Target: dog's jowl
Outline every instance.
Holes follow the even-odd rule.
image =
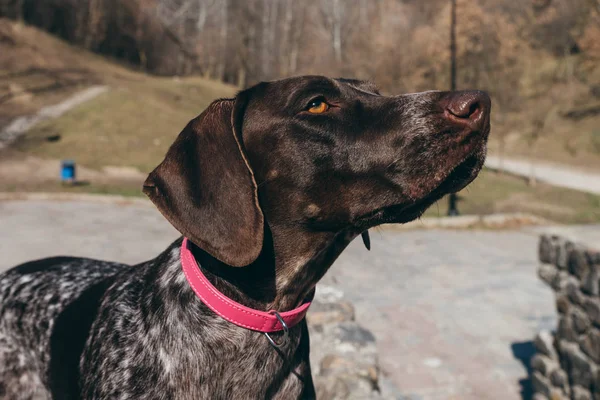
[[[345,247],[357,236],[382,223],[404,223],[419,217],[430,205],[448,193],[462,189],[474,179],[484,163],[490,118],[490,99],[484,92],[430,92],[384,97],[373,84],[354,80],[307,76],[259,84],[241,92],[235,98],[217,100],[183,129],[158,167],[147,178],[143,189],[162,214],[184,236],[148,262],[133,266],[79,258],[49,258],[20,265],[0,276],[0,399],[214,399],[315,398],[309,362],[309,342],[305,317],[316,285]]]

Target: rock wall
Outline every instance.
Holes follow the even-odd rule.
[[[559,314],[559,323],[555,333],[541,332],[533,341],[538,353],[531,359],[532,382],[535,393],[534,400],[545,399],[600,400],[600,252],[557,236],[542,235],[539,245],[539,259],[541,263],[537,274],[556,292],[556,307]]]
[[[372,333],[356,323],[354,309],[351,303],[344,300],[341,292],[332,287],[326,286],[318,286],[315,297],[307,316],[310,335],[311,357],[311,366],[318,399],[338,400],[363,399],[368,400],[383,399],[380,389],[380,373],[375,342],[375,338]]]

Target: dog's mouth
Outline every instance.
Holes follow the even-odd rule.
[[[479,154],[473,154],[469,156],[455,167],[453,169],[448,176],[433,192],[439,192],[443,195],[460,191],[472,182],[476,178],[484,163],[485,155]]]
[[[406,223],[418,218],[433,204],[447,194],[451,193],[455,193],[463,189],[471,183],[477,176],[484,164],[485,155],[478,152],[470,155],[452,169],[448,175],[436,188],[423,198],[411,204],[407,205],[392,206],[384,211],[385,216],[389,219],[386,223]]]
[[[441,182],[439,185],[422,198],[416,201],[389,206],[376,211],[362,220],[365,228],[386,223],[406,223],[418,218],[433,204],[447,194],[458,192],[470,184],[477,176],[483,166],[485,158],[485,148],[470,154],[455,166]]]

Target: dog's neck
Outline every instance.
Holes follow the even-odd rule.
[[[333,232],[309,232],[297,227],[281,226],[271,226],[265,230],[265,238],[261,254],[251,265],[239,268],[229,266],[219,261],[197,247],[193,247],[193,252],[201,268],[210,281],[225,295],[242,304],[261,311],[276,310],[282,312],[298,307],[313,289],[341,253],[357,234],[349,231]]]

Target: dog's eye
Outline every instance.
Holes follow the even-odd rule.
[[[325,101],[323,98],[318,98],[310,101],[306,109],[309,113],[316,114],[320,114],[325,112],[329,110],[330,106]]]

